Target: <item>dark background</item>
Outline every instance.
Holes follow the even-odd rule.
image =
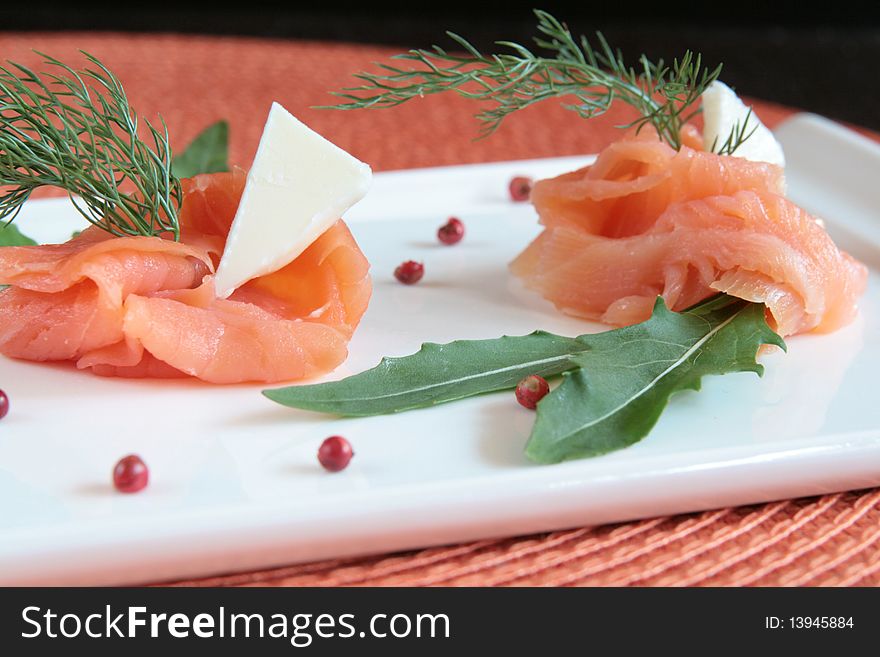
[[[845,2],[829,3],[753,1],[637,3],[618,0],[584,1],[577,4],[546,2],[538,4],[568,22],[574,32],[590,34],[598,28],[633,61],[642,51],[652,58],[672,58],[689,48],[702,53],[707,64],[724,63],[723,79],[741,93],[813,111],[841,120],[880,130],[880,22],[876,2]],[[429,2],[312,2],[305,6],[278,0],[246,0],[235,5],[187,0],[174,3],[119,2],[114,4],[43,0],[27,3],[19,1],[0,4],[0,29],[7,31],[42,30],[102,30],[199,33],[281,38],[332,40],[391,45],[402,49],[444,43],[446,28],[461,34],[485,51],[499,38],[526,43],[533,33],[534,20],[529,3]]]

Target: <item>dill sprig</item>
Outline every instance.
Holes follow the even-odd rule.
[[[88,221],[117,236],[158,235],[170,233],[179,239],[178,211],[182,200],[181,182],[171,173],[172,154],[164,120],[160,130],[145,120],[148,142],[138,137],[139,121],[118,78],[94,56],[83,52],[88,61],[87,67],[78,71],[52,57],[39,53],[52,71],[39,75],[27,67],[12,62],[0,67],[0,219],[12,221],[35,189],[46,186],[62,188],[68,193],[76,208]]]
[[[333,94],[349,102],[331,107],[335,109],[379,108],[396,106],[414,98],[449,91],[480,101],[488,101],[493,105],[475,115],[481,123],[481,137],[493,133],[506,117],[516,111],[550,98],[573,98],[565,107],[588,119],[603,114],[618,100],[633,106],[640,116],[621,128],[653,126],[661,138],[676,149],[681,148],[681,128],[701,110],[694,106],[703,92],[719,76],[721,65],[711,69],[704,66],[700,55],[688,51],[668,65],[662,60],[653,63],[643,54],[635,67],[627,65],[620,50],[612,48],[600,32],[596,33],[596,49],[585,36],[575,38],[566,25],[543,10],[534,10],[538,23],[535,44],[545,54],[538,54],[527,47],[510,41],[495,42],[508,53],[485,55],[461,36],[451,32],[446,33],[465,53],[451,53],[436,45],[429,50],[416,49],[392,58],[416,63],[418,68],[403,68],[389,64],[377,64],[383,71],[379,73],[362,72],[354,76],[364,83]],[[728,144],[731,153],[739,144],[734,135]]]
[[[724,142],[719,145],[719,141],[717,137],[713,142],[710,150],[721,155],[733,155],[739,146],[753,135],[758,128],[758,124],[751,121],[752,117],[752,110],[750,107],[744,119],[745,120],[735,122],[730,133]]]

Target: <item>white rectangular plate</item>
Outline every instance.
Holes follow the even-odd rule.
[[[679,393],[648,438],[629,449],[598,458],[549,466],[530,465],[521,453],[534,417],[505,392],[395,416],[344,420],[283,408],[261,397],[259,385],[213,386],[191,381],[147,381],[100,378],[68,367],[0,360],[0,385],[11,398],[11,412],[0,424],[0,584],[115,584],[157,581],[631,519],[880,485],[880,408],[875,393],[880,371],[880,196],[880,147],[820,118],[801,114],[778,130],[789,157],[788,177],[792,198],[825,218],[834,236],[873,268],[859,319],[836,334],[789,339],[790,353],[768,355],[764,379],[746,373],[706,379],[702,393]],[[505,266],[539,231],[532,208],[507,201],[506,183],[513,174],[548,176],[580,166],[589,158],[564,158],[378,174],[372,194],[350,214],[349,221],[373,268],[375,294],[345,364],[328,378],[338,378],[373,366],[382,355],[407,355],[425,342],[526,333],[540,328],[570,336],[601,328],[563,315],[513,281]],[[22,230],[43,241],[64,240],[79,224],[66,199],[32,202],[18,220]],[[109,474],[117,458],[134,451],[150,465],[151,484],[136,496],[113,493]],[[314,456],[323,437],[345,434],[357,453],[349,469],[335,475],[322,471]],[[452,248],[436,244],[435,229],[450,215],[460,216],[468,228],[464,242]],[[392,278],[393,267],[409,258],[425,261],[426,276],[417,286],[402,286]]]

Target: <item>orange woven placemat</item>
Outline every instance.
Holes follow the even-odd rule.
[[[178,149],[210,122],[224,117],[231,122],[231,160],[247,165],[254,152],[270,102],[276,99],[330,139],[380,169],[388,169],[595,152],[612,139],[621,114],[588,124],[553,104],[539,105],[512,117],[492,138],[474,143],[473,106],[454,96],[438,96],[390,110],[371,112],[335,112],[309,109],[333,101],[325,92],[351,83],[350,74],[388,56],[388,50],[348,45],[166,35],[0,34],[0,56],[37,66],[35,48],[69,60],[80,47],[97,55],[120,75],[135,107],[148,119],[161,110]],[[394,555],[322,562],[186,582],[191,585],[710,585],[880,585],[880,490],[869,490],[591,528],[582,528],[542,535],[484,541]],[[791,111],[760,102],[757,111],[770,126]]]

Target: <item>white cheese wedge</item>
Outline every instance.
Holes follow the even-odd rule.
[[[368,192],[372,176],[370,167],[310,129],[277,103],[273,103],[214,280],[217,297],[226,298],[239,286],[251,279],[274,272],[291,262]]]
[[[782,147],[767,127],[763,125],[754,112],[749,114],[750,108],[744,104],[732,89],[720,81],[713,81],[702,95],[702,110],[704,121],[703,137],[705,150],[710,150],[717,143],[716,149],[724,144],[733,129],[748,120],[745,134],[755,131],[733,152],[734,156],[754,161],[770,163],[785,167],[785,159]]]

